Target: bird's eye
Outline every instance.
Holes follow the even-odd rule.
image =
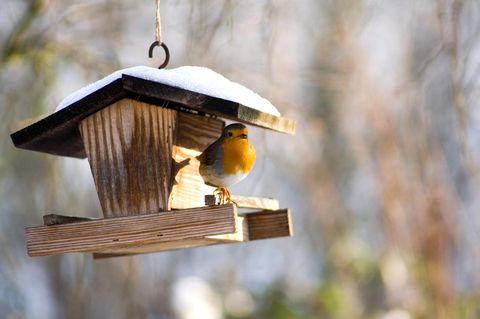
[[[228,132],[228,136],[233,136],[233,133],[232,132]]]

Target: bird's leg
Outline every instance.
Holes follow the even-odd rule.
[[[223,187],[222,190],[222,204],[227,204],[231,202],[231,197],[230,193],[227,188]]]
[[[224,188],[225,196],[226,199],[226,203],[230,203],[232,202],[231,197],[231,195],[228,189],[226,188]]]
[[[237,206],[239,205],[234,201],[232,200],[230,191],[226,188],[224,188],[225,197],[226,201],[226,203],[232,203],[236,205]]]
[[[238,206],[236,202],[234,202],[231,198],[231,194],[227,188],[225,187],[219,187],[214,191],[214,195],[219,197],[219,204],[227,204],[232,203]]]
[[[213,194],[214,196],[219,198],[219,204],[223,204],[224,198],[223,188],[222,187],[218,187],[214,190]]]

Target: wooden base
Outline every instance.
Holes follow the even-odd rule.
[[[87,252],[94,253],[95,258],[101,258],[163,251],[225,243],[244,242],[253,240],[288,236],[292,235],[291,219],[289,209],[266,210],[238,215],[236,206],[229,204],[141,215],[100,219],[90,219],[56,215],[44,215],[44,226],[26,227],[27,249],[29,256],[44,256],[74,252]]]

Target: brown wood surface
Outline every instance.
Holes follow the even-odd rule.
[[[220,119],[181,112],[178,112],[178,123],[177,138],[175,144],[177,146],[201,152],[209,146],[214,141],[219,138],[225,125],[224,121]]]
[[[174,250],[221,244],[228,243],[239,243],[248,241],[248,225],[245,217],[239,216],[237,219],[237,230],[235,233],[220,235],[208,236],[200,238],[186,239],[155,243],[156,244],[144,244],[136,246],[114,248],[110,248],[94,253],[94,258],[98,259],[98,258],[121,257],[121,256],[141,254],[157,252]]]
[[[221,242],[245,242],[249,240],[247,219],[246,217],[242,215],[242,216],[239,215],[236,219],[236,232],[234,233],[217,235],[207,236],[203,238],[216,240],[220,243]]]
[[[289,209],[282,209],[274,211],[265,211],[246,214],[245,216],[247,220],[248,228],[249,240],[255,240],[288,236],[292,236],[293,234],[291,219],[291,214]]]
[[[153,245],[161,242],[180,241],[210,236],[235,233],[237,229],[237,214],[234,205],[223,205],[212,207],[208,207],[134,216],[101,219],[50,226],[26,227],[27,249],[29,256],[42,256],[70,252],[88,252],[117,251],[118,249],[127,250],[131,247],[141,247],[132,249],[140,249],[144,246]]]
[[[176,111],[169,109],[156,107],[148,104],[129,99],[123,99],[80,121],[80,130],[102,208],[105,217],[124,216],[158,212],[168,210],[169,196],[173,181],[171,156],[176,135]]]
[[[237,216],[232,204],[156,214],[106,219],[93,219],[89,222],[85,222],[84,218],[56,215],[45,215],[67,224],[52,226],[41,226],[27,228],[27,248],[30,256],[40,256],[71,252],[95,252],[95,258],[103,258],[163,251],[218,244],[240,242],[279,237],[292,236],[292,228],[290,212],[287,208],[274,211],[264,211],[244,214]]]
[[[235,243],[281,237],[288,237],[293,235],[291,220],[291,215],[289,209],[282,209],[277,211],[266,211],[254,213],[250,213],[240,216],[244,218],[242,223],[243,233],[241,236],[237,234],[214,236],[210,236],[202,238],[174,241],[149,245],[144,245],[135,247],[131,247],[127,249],[121,248],[105,249],[104,251],[95,253],[93,258],[105,258],[157,252],[189,248],[229,243]]]

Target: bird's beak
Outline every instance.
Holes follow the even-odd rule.
[[[246,134],[241,134],[239,137],[242,139],[247,139],[248,137],[248,135]]]

